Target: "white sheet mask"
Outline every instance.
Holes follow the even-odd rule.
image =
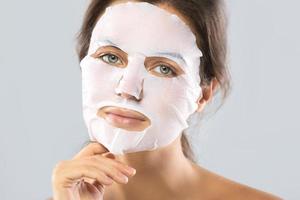
[[[82,89],[83,111],[84,120],[91,140],[101,142],[111,153],[120,154],[142,151],[149,151],[164,147],[173,142],[188,126],[187,118],[197,110],[197,99],[202,95],[199,72],[201,52],[196,44],[196,38],[189,27],[177,16],[155,5],[144,2],[125,2],[108,7],[95,26],[93,30],[88,53],[80,63],[82,74]],[[151,120],[151,125],[141,131],[131,131],[116,127],[97,115],[98,110],[105,106],[115,106],[134,110],[144,114]],[[154,75],[145,66],[145,59],[152,56],[166,57],[177,63],[184,72],[178,76],[170,77]],[[123,68],[106,62],[100,58],[96,58],[92,56],[98,48],[109,45],[115,46],[127,53],[128,64]],[[136,97],[139,101],[118,96],[121,93],[126,93]],[[160,65],[156,65],[156,72],[160,70]]]

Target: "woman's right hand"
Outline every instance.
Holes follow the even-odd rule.
[[[52,178],[53,200],[79,200],[83,199],[96,200],[103,199],[103,197],[105,186],[111,185],[114,181],[118,183],[125,184],[128,182],[128,177],[135,175],[135,169],[115,159],[115,156],[109,152],[103,145],[97,142],[91,142],[78,153],[73,159],[60,161],[54,168],[52,174]]]

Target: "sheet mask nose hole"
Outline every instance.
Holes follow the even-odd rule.
[[[144,78],[142,81],[141,91],[136,91],[135,94],[131,94],[127,92],[126,92],[119,88],[120,86],[121,80],[123,79],[123,75],[118,82],[117,87],[116,89],[115,87],[115,94],[120,97],[123,97],[129,99],[133,99],[138,102],[142,100],[143,96],[143,90]],[[136,94],[138,95],[135,95]]]

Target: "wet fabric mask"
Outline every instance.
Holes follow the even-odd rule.
[[[182,131],[188,127],[187,118],[197,110],[197,99],[202,96],[199,71],[201,52],[196,44],[196,38],[189,27],[177,16],[157,6],[144,2],[125,2],[107,7],[104,13],[98,21],[93,30],[87,55],[82,60],[80,64],[82,72],[82,86],[83,116],[91,140],[101,142],[111,153],[120,154],[142,151],[151,151],[168,145],[181,135]],[[113,125],[104,118],[99,116],[98,111],[106,106],[115,106],[136,111],[145,115],[150,121],[150,125],[143,130],[128,130]],[[135,98],[124,98],[119,95],[125,92]]]

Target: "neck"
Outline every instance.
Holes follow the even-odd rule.
[[[145,151],[127,154],[120,156],[116,158],[123,162],[136,169],[136,175],[130,178],[128,184],[118,184],[117,189],[123,197],[132,194],[138,195],[139,191],[143,191],[147,188],[151,188],[152,191],[162,191],[164,194],[167,190],[172,194],[178,191],[178,188],[183,187],[187,183],[186,181],[193,179],[193,164],[184,156],[181,145],[180,136],[176,140],[169,145],[167,147],[152,151]]]

